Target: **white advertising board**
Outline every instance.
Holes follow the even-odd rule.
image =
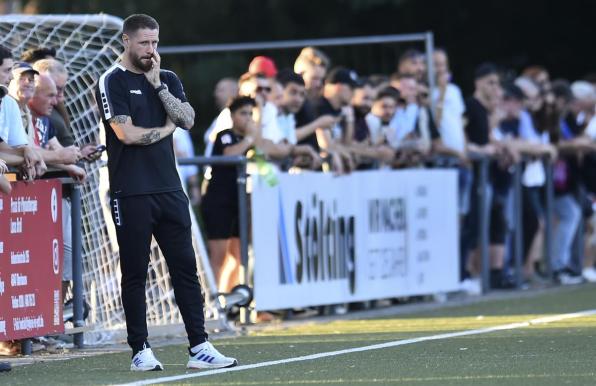
[[[457,174],[456,170],[432,170],[376,171],[356,172],[346,176],[338,177],[325,173],[279,174],[279,185],[272,188],[258,180],[254,183],[252,197],[252,237],[255,260],[254,273],[254,287],[257,310],[283,309],[452,291],[458,289],[459,269],[459,240],[457,198]]]

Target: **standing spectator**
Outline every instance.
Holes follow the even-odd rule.
[[[387,143],[387,135],[391,132],[390,123],[395,114],[400,98],[399,91],[393,87],[388,86],[378,91],[372,106],[371,111],[366,118],[370,132],[371,142],[374,145],[379,145]]]
[[[13,78],[13,61],[11,51],[0,45],[0,88],[4,96],[1,100],[0,107],[0,151],[1,157],[8,165],[15,166],[21,166],[25,175],[29,178],[34,178],[41,175],[45,172],[46,166],[40,154],[28,145],[28,138],[23,126],[19,106],[15,99],[7,95],[8,91],[7,87]]]
[[[16,64],[13,69],[13,78],[10,84],[9,89],[11,96],[16,99],[21,115],[22,124],[28,137],[29,145],[33,147],[40,154],[43,161],[49,164],[64,164],[68,165],[73,164],[81,158],[81,153],[79,148],[75,146],[63,147],[52,149],[45,149],[41,144],[49,127],[49,122],[34,121],[36,125],[41,125],[38,135],[36,130],[30,108],[29,103],[35,92],[35,76],[40,74],[32,68],[28,63],[21,62]],[[51,78],[46,77],[45,75],[41,85],[46,91],[46,85],[50,90],[56,88]],[[50,113],[56,103],[55,96],[48,98],[53,101],[52,107],[48,110]]]
[[[228,292],[239,282],[240,262],[239,224],[238,215],[238,191],[236,169],[232,166],[221,166],[217,165],[212,167],[212,177],[207,187],[201,206],[208,242],[209,254],[218,290],[222,292]],[[254,109],[257,105],[256,101],[248,96],[239,96],[232,99],[228,107],[232,121],[231,128],[219,132],[214,143],[213,156],[220,156],[245,155],[255,144],[259,135],[256,125],[252,118]]]
[[[4,174],[8,171],[8,167],[5,160],[2,159],[2,155],[0,152],[0,192],[7,194],[11,194],[10,193],[12,189],[10,183],[3,174]],[[0,105],[1,103],[3,98],[7,95],[4,89],[0,89]],[[0,363],[1,367],[2,363]]]
[[[257,129],[266,137],[274,141],[281,139],[281,134],[277,124],[277,108],[269,100],[272,89],[271,84],[268,78],[261,74],[244,73],[239,80],[239,95],[252,97],[257,102],[257,113],[255,119],[257,125]],[[224,130],[229,129],[232,125],[229,108],[225,108],[217,118],[212,132],[209,138],[215,138],[218,133]],[[212,145],[207,144],[205,156],[211,156]]]
[[[56,87],[51,77],[47,75],[37,75],[35,79],[35,90],[33,95],[28,102],[28,106],[32,114],[34,143],[35,145],[48,150],[58,152],[64,148],[57,139],[55,130],[51,125],[49,117],[56,104],[57,94]],[[68,172],[74,180],[82,182],[86,177],[85,170],[74,164],[65,165],[58,163],[51,163],[52,165]],[[77,152],[77,157],[80,158],[80,152]],[[72,148],[78,150],[78,148],[74,147]]]
[[[436,87],[432,92],[432,98],[435,102],[436,110],[434,115],[440,135],[440,148],[434,150],[440,153],[454,156],[465,162],[466,160],[466,140],[464,130],[464,121],[465,105],[460,88],[451,82],[451,73],[447,53],[441,49],[436,49],[433,55],[436,83]]]
[[[354,129],[354,116],[353,111],[350,105],[352,99],[354,88],[356,87],[358,79],[355,72],[342,67],[337,67],[330,72],[325,80],[325,85],[323,90],[323,94],[314,104],[315,110],[319,117],[328,115],[333,116],[340,120],[328,130],[322,130],[322,134],[318,140],[321,147],[330,153],[332,157],[332,166],[339,173],[343,173],[345,170],[350,171],[354,169],[353,161],[350,152],[346,146],[350,144],[352,140]]]
[[[313,169],[318,169],[322,163],[319,155],[310,145],[298,145],[298,140],[312,133],[308,132],[309,128],[301,128],[299,131],[296,127],[295,115],[302,107],[305,102],[306,92],[303,78],[298,74],[290,70],[278,72],[277,81],[282,88],[279,106],[278,125],[283,134],[283,141],[293,146],[292,151],[292,155],[296,157],[293,165]]]
[[[475,90],[473,95],[466,100],[465,116],[467,121],[465,130],[468,142],[467,151],[489,157],[497,153],[491,134],[491,123],[489,119],[499,100],[500,92],[500,81],[496,66],[490,63],[486,63],[479,66],[475,72]],[[475,164],[472,190],[470,211],[463,229],[463,245],[461,255],[461,269],[462,289],[472,294],[479,294],[481,289],[478,277],[480,273],[480,256],[477,244],[481,210],[485,218],[489,217],[492,200],[492,189],[490,185],[483,187],[479,187],[479,169]],[[491,277],[496,276],[500,280],[503,261],[496,258],[491,257],[490,265],[491,269]],[[485,188],[485,202],[480,203],[476,193],[481,188]],[[491,244],[495,241],[493,236]]]
[[[271,79],[275,78],[278,72],[277,67],[275,63],[271,58],[264,56],[257,56],[252,59],[249,65],[248,72],[255,75],[260,74],[266,77]]]
[[[395,151],[390,147],[385,145],[379,137],[382,129],[379,127],[382,120],[379,118],[377,126],[372,130],[368,123],[375,120],[370,116],[375,100],[376,94],[370,82],[366,79],[361,79],[354,90],[351,104],[354,111],[354,132],[352,142],[349,147],[350,151],[354,154],[357,160],[357,170],[365,170],[373,168],[378,161],[391,161],[395,155]],[[397,103],[394,99],[389,96],[390,102]]]
[[[238,81],[232,78],[223,78],[217,82],[214,91],[214,100],[218,113],[225,109],[228,101],[238,94]],[[204,142],[206,146],[205,151],[205,155],[209,155],[211,152],[210,148],[211,148],[217,133],[216,125],[218,118],[217,116],[204,134]],[[224,128],[220,130],[226,129]]]
[[[554,210],[559,221],[554,232],[554,253],[552,265],[555,272],[555,278],[562,284],[577,284],[583,280],[580,271],[583,267],[583,261],[576,262],[572,260],[572,246],[582,215],[581,207],[576,197],[580,184],[580,167],[579,160],[584,150],[589,149],[590,141],[584,134],[588,122],[586,116],[594,112],[594,89],[590,83],[578,81],[571,85],[572,98],[569,105],[568,111],[562,119],[557,143],[561,156],[555,164],[553,174],[555,190]]]
[[[57,91],[57,100],[56,107],[61,106],[63,112],[67,112],[64,106],[65,100],[65,90],[68,80],[68,72],[63,64],[59,61],[55,59],[42,59],[33,63],[33,68],[41,74],[49,75],[54,81]],[[56,132],[56,136],[59,142],[64,146],[70,146],[75,144],[75,139],[69,124],[70,120],[68,116],[61,113],[58,108],[54,108],[50,117],[50,121]],[[94,149],[94,145],[88,147],[88,150],[82,149],[83,156],[85,156]]]
[[[304,80],[307,93],[307,99],[313,100],[321,96],[323,89],[325,77],[330,65],[330,61],[327,55],[322,51],[313,47],[305,47],[302,50],[296,60],[294,66],[294,71],[302,76]]]
[[[426,67],[425,58],[423,53],[416,49],[408,49],[399,57],[398,62],[398,66],[397,70],[399,74],[408,75],[412,76],[421,84],[425,84]]]
[[[390,144],[395,148],[403,148],[407,147],[414,151],[423,155],[427,154],[430,150],[431,146],[431,141],[438,136],[435,123],[429,108],[420,103],[418,83],[416,79],[413,75],[403,74],[393,74],[391,81],[391,86],[399,90],[401,101],[390,124],[393,131],[388,138]]]
[[[294,71],[302,76],[305,83],[306,95],[306,99],[301,108],[295,115],[296,125],[299,132],[310,133],[298,139],[299,143],[309,145],[316,151],[319,152],[321,148],[318,138],[322,138],[324,130],[331,128],[337,121],[334,116],[330,115],[317,117],[317,114],[313,105],[313,101],[321,97],[325,79],[330,63],[329,59],[325,53],[313,47],[305,47],[297,58],[294,65]]]

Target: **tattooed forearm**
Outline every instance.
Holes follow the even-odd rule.
[[[194,120],[195,114],[194,110],[188,102],[184,103],[174,96],[167,90],[162,90],[158,94],[170,119],[177,125],[189,129],[194,125]]]
[[[109,121],[109,123],[114,124],[123,124],[127,122],[128,116],[122,115],[112,117]]]
[[[137,144],[142,145],[148,145],[157,142],[161,139],[161,136],[158,130],[154,129],[149,132],[145,134],[143,134],[137,142]]]

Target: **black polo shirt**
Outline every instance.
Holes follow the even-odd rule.
[[[105,130],[111,195],[114,198],[137,195],[167,192],[181,190],[182,186],[176,168],[172,134],[152,145],[126,145],[118,139],[108,121],[115,116],[130,116],[133,125],[149,129],[165,125],[167,114],[157,93],[144,74],[138,74],[128,70],[120,64],[115,64],[101,76],[96,87],[96,97]],[[161,69],[160,80],[167,85],[170,92],[183,102],[187,101],[180,81],[174,72]]]

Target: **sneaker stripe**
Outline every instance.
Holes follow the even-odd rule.
[[[215,358],[216,357],[212,357],[208,360],[207,361],[208,363],[212,363]]]
[[[205,356],[205,354],[201,354],[198,358],[197,356],[197,360],[202,360]]]

